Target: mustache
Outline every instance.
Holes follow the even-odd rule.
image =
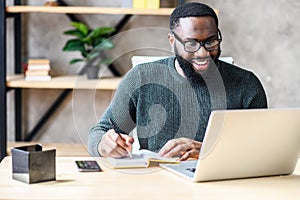
[[[207,56],[205,57],[194,57],[187,60],[187,61],[191,63],[195,61],[203,61],[210,60],[208,61],[213,60],[211,56]]]
[[[193,57],[188,60],[205,60],[212,59],[212,57],[210,56],[207,56],[203,57]]]

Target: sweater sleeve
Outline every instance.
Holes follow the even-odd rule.
[[[108,130],[112,128],[109,122],[110,118],[114,123],[115,129],[119,132],[125,134],[129,134],[135,126],[135,120],[134,115],[135,111],[135,107],[133,103],[131,94],[134,89],[135,85],[138,81],[138,73],[134,72],[134,73],[130,71],[123,79],[120,84],[110,104],[99,121],[90,129],[88,139],[88,148],[90,156],[101,156],[98,150],[99,143],[101,142],[103,136]]]
[[[247,89],[244,94],[244,99],[243,103],[244,108],[266,108],[268,107],[266,94],[262,84],[255,74],[253,72],[249,72],[245,78],[244,80],[248,86]]]
[[[96,125],[90,130],[88,140],[88,151],[91,156],[95,157],[99,157],[100,155],[100,153],[98,151],[98,146],[103,136],[106,132],[102,130]]]

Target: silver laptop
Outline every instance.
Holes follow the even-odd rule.
[[[206,133],[198,160],[184,161],[179,164],[162,164],[159,166],[195,182],[256,177],[280,175],[287,175],[293,173],[298,159],[300,148],[300,108],[291,108],[287,109],[262,109],[240,110],[212,111],[207,128]]]

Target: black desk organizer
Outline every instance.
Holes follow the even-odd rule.
[[[56,150],[54,149],[52,150],[42,151],[42,146],[38,144],[34,145],[13,148],[11,149],[12,157],[12,164],[13,168],[12,171],[12,175],[13,179],[18,180],[22,182],[30,184],[39,182],[56,180],[56,166],[55,162]]]

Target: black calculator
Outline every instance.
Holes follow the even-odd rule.
[[[98,163],[94,160],[77,160],[79,161],[75,161],[77,165],[79,171],[82,172],[101,172],[102,170]]]

